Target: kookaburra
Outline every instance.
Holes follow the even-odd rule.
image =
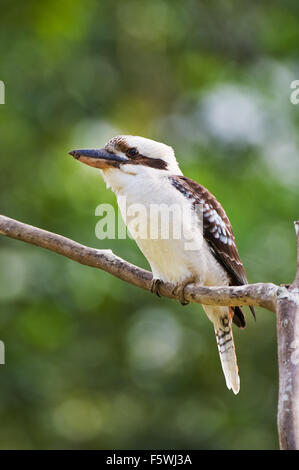
[[[173,224],[183,224],[183,236],[140,236],[140,233],[149,233],[148,228],[151,223],[150,217],[139,218],[138,223],[144,225],[138,233],[131,233],[149,263],[153,274],[152,291],[159,294],[159,283],[164,282],[173,282],[182,304],[184,301],[184,288],[188,283],[197,282],[205,286],[242,285],[248,283],[245,270],[240,259],[230,222],[220,203],[206,188],[183,175],[179,167],[173,149],[169,146],[143,137],[123,135],[112,138],[103,149],[87,149],[70,151],[71,155],[83,163],[100,169],[106,184],[115,192],[123,219],[127,224],[127,208],[137,203],[148,209],[153,205],[162,204],[181,208],[180,217],[173,214]],[[232,307],[203,305],[204,310],[214,326],[221,362],[227,385],[236,395],[239,391],[240,383],[232,330],[232,321],[240,328],[245,327],[245,320],[242,310],[238,307]],[[192,250],[185,241],[192,242]],[[191,217],[181,217],[182,213]],[[198,206],[200,210],[194,210]]]

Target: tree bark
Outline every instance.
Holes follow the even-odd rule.
[[[299,450],[299,222],[295,222],[295,226],[297,238],[297,268],[296,277],[292,285],[288,288],[282,288],[278,291],[277,300],[277,329],[278,351],[279,379],[278,420],[278,429],[280,448],[284,450]]]
[[[147,271],[127,262],[114,254],[111,250],[100,250],[88,247],[80,244],[63,236],[34,227],[20,222],[2,215],[0,215],[0,234],[14,239],[23,241],[55,252],[82,264],[101,269],[129,283],[147,290],[151,289],[152,274]],[[255,284],[232,287],[204,287],[197,284],[191,284],[187,286],[184,292],[186,300],[197,303],[215,305],[215,304],[237,306],[247,305],[260,306],[275,312],[275,295],[279,287],[270,283],[259,283]],[[178,294],[173,291],[175,286],[169,283],[163,283],[159,289],[161,295],[173,299],[178,299]]]
[[[294,282],[288,287],[278,286],[271,283],[262,283],[240,286],[204,287],[197,284],[191,284],[186,287],[185,292],[186,300],[202,304],[239,306],[246,305],[260,306],[276,313],[277,319],[278,363],[279,369],[278,429],[280,449],[299,449],[299,220],[295,224],[297,239],[297,270]],[[52,251],[82,264],[101,269],[125,281],[143,289],[150,290],[152,278],[151,273],[125,261],[113,254],[111,250],[99,250],[85,246],[67,238],[20,222],[0,214],[0,234],[14,239],[23,241]],[[159,294],[169,298],[178,299],[174,286],[170,284],[162,283]]]

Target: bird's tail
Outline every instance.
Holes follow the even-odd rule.
[[[235,394],[239,393],[240,385],[240,381],[238,372],[238,368],[234,342],[232,328],[232,320],[234,313],[230,307],[218,307],[205,306],[205,310],[210,320],[213,322],[215,331],[219,354],[222,367],[228,389],[232,389]]]

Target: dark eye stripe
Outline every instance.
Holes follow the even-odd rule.
[[[136,148],[133,148],[129,149],[126,153],[127,156],[132,158],[133,157],[134,157],[138,155],[138,152]]]

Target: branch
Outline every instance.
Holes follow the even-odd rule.
[[[119,257],[113,254],[112,250],[100,250],[88,247],[60,235],[40,229],[36,227],[22,223],[13,219],[0,215],[0,234],[14,239],[23,241],[52,251],[85,265],[101,269],[127,282],[144,289],[150,290],[152,277],[151,273],[123,260]],[[247,305],[260,306],[275,312],[276,300],[277,294],[281,288],[271,283],[259,283],[255,284],[232,287],[203,287],[197,284],[191,284],[186,287],[185,292],[185,296],[188,301],[202,304],[213,305],[223,305],[238,306]],[[163,296],[174,299],[179,299],[173,292],[174,285],[168,283],[161,285],[160,292]]]
[[[286,450],[295,449],[299,450],[299,221],[294,222],[297,239],[297,270],[295,279],[291,286],[278,294],[277,303],[277,329],[278,351],[279,377],[278,425],[278,429],[280,448]]]
[[[185,290],[185,298],[192,302],[211,305],[239,306],[246,305],[260,306],[275,312],[277,316],[277,328],[279,375],[278,431],[279,432],[280,449],[299,449],[299,304],[299,220],[295,224],[298,249],[297,271],[295,280],[289,288],[276,286],[270,283],[263,283],[232,287],[203,287],[197,284],[188,285]],[[146,290],[150,290],[152,277],[151,273],[125,261],[113,254],[111,250],[99,250],[85,246],[67,238],[17,221],[13,219],[0,215],[0,234],[18,240],[42,247],[85,265],[101,269],[127,282]],[[162,284],[160,290],[161,294],[166,297],[175,299],[179,298],[173,293],[174,286],[169,284]]]
[[[297,267],[296,276],[294,281],[292,285],[292,286],[297,287],[299,288],[299,221],[295,221],[294,223],[296,235],[297,237]]]

